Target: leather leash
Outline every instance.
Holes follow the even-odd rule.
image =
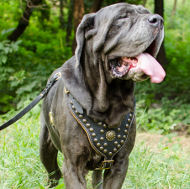
[[[46,86],[44,90],[27,106],[20,112],[8,121],[1,125],[0,127],[0,131],[6,128],[14,123],[21,118],[35,106],[40,100],[44,98],[44,96],[48,93],[51,88],[55,83],[57,80],[61,78],[61,72],[57,72],[49,81]]]

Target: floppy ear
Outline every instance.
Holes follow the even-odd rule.
[[[86,38],[87,39],[88,39],[94,35],[97,31],[94,27],[95,13],[90,13],[92,14],[88,14],[84,15],[83,19],[82,20],[77,29],[76,33],[76,37],[77,47],[75,51],[76,61],[76,67],[78,67],[79,66],[81,57],[84,44]]]

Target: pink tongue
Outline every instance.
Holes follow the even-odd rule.
[[[161,66],[156,60],[156,59],[149,54],[147,53],[143,53],[141,54],[137,57],[138,61],[138,64],[140,68],[146,75],[150,76],[151,82],[154,83],[158,83],[162,82],[166,74],[164,70]]]

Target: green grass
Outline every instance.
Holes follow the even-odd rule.
[[[169,135],[161,138],[158,142],[154,150],[151,148],[154,142],[150,141],[144,141],[141,139],[137,144],[134,150],[131,155],[130,164],[127,179],[126,177],[125,183],[123,189],[127,188],[142,189],[140,188],[147,189],[161,189],[165,188],[180,189],[186,189],[190,188],[190,161],[189,154],[190,156],[190,151],[188,152],[184,151],[182,147],[179,143],[172,143],[177,139],[173,135]],[[138,139],[141,135],[137,136]]]
[[[122,189],[132,188],[137,189],[158,189],[163,188],[182,189],[180,188],[186,189],[190,188],[190,150],[185,150],[180,138],[170,134],[171,135],[160,136],[156,142],[155,139],[158,134],[152,134],[148,133],[148,138],[141,135],[137,135],[137,140],[136,145],[130,157],[130,164],[127,176]],[[25,189],[38,188],[47,188],[47,174],[40,161],[39,154],[39,133],[40,127],[39,120],[39,107],[35,107],[33,111],[13,125],[0,133],[0,189],[12,189],[21,188]],[[55,189],[64,188],[63,178]],[[88,176],[88,188],[92,189],[90,182],[90,176]],[[59,163],[61,167],[62,155],[59,153]],[[4,119],[0,119],[0,123],[6,120]]]

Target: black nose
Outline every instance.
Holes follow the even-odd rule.
[[[148,20],[150,24],[151,25],[155,27],[159,27],[161,30],[163,27],[163,22],[164,22],[162,17],[160,15],[156,14],[149,16]]]

